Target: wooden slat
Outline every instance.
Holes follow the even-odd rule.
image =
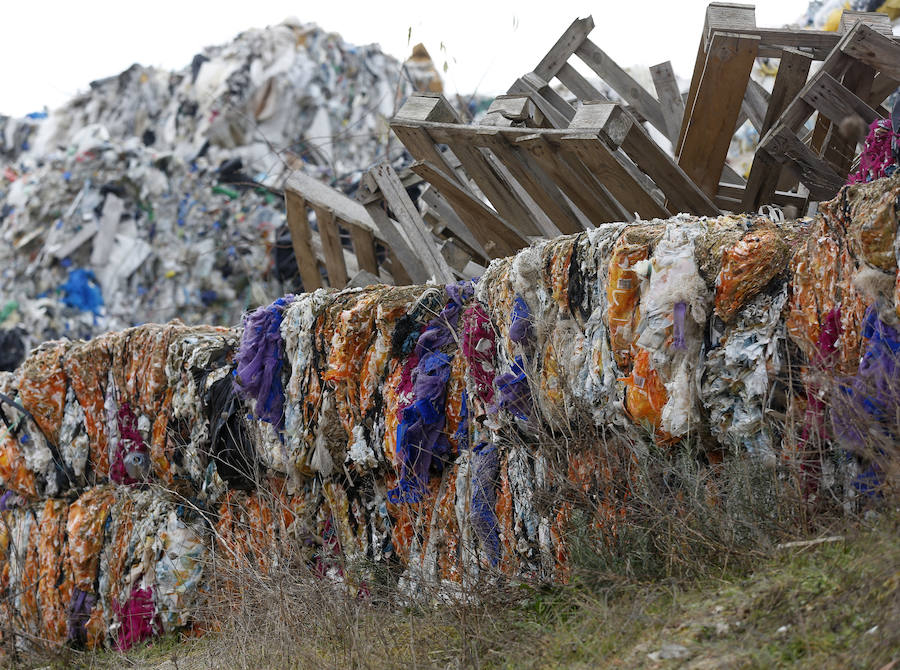
[[[402,227],[411,247],[433,279],[441,283],[450,283],[454,281],[453,273],[434,243],[432,236],[422,220],[419,213],[393,168],[386,162],[378,165],[370,171],[392,213]]]
[[[680,92],[671,62],[667,61],[650,67],[650,71],[657,95],[666,123],[667,131],[666,135],[674,146],[677,142],[685,110],[683,98]]]
[[[466,224],[489,258],[507,257],[530,243],[527,239],[512,229],[491,209],[467,191],[460,188],[457,182],[451,179],[437,167],[429,163],[417,162],[412,165],[410,169],[427,181],[440,192]]]
[[[349,226],[349,229],[355,255],[357,259],[359,268],[377,276],[378,272],[378,266],[375,251],[373,234],[367,230],[356,226]]]
[[[548,142],[545,135],[526,135],[517,137],[515,141],[517,145],[523,148],[554,181],[562,191],[585,216],[594,224],[622,220],[622,211],[610,201],[612,197],[604,198],[609,195],[604,188],[596,188],[595,181],[583,165],[566,161]]]
[[[868,125],[881,116],[861,99],[838,82],[828,74],[824,72],[817,75],[813,86],[802,93],[804,99],[820,113],[824,115],[834,123],[839,123],[845,118],[858,114]]]
[[[566,63],[571,56],[584,40],[594,27],[593,17],[589,16],[583,19],[576,19],[543,58],[533,71],[544,80],[548,81],[554,77]]]
[[[783,112],[792,99],[802,90],[806,83],[812,61],[810,56],[795,49],[785,49],[782,53],[765,117],[760,132],[761,137],[771,128],[775,121]]]
[[[513,176],[543,211],[553,224],[555,230],[542,230],[543,236],[552,237],[562,233],[566,234],[581,232],[583,227],[578,219],[569,208],[559,191],[548,179],[541,179],[542,174],[534,170],[532,161],[527,160],[519,148],[511,144],[498,132],[480,131],[477,136],[480,144],[490,149],[494,154],[510,171]]]
[[[710,198],[715,196],[737,118],[740,111],[751,70],[758,50],[758,39],[729,33],[713,33],[705,65],[692,108],[686,111],[686,116],[689,120],[677,164]]]
[[[765,117],[769,102],[769,93],[757,82],[750,77],[742,104],[742,110],[746,115],[751,124],[757,132],[761,131]]]
[[[541,112],[554,128],[564,128],[574,113],[570,106],[568,112],[564,109],[561,110],[556,107],[551,100],[542,95],[538,87],[527,81],[525,77],[520,77],[508,90],[508,94],[521,93],[527,94],[537,106]]]
[[[580,73],[573,67],[569,64],[565,62],[557,74],[557,78],[581,101],[604,101],[608,99]]]
[[[286,180],[284,186],[285,192],[293,191],[305,201],[309,206],[322,208],[332,212],[340,220],[366,229],[378,236],[377,230],[362,205],[335,189],[299,171],[295,171]]]
[[[791,205],[797,207],[799,212],[805,205],[807,197],[793,192],[775,191],[769,202],[760,204],[775,204],[781,206]],[[736,202],[740,207],[746,192],[744,187],[737,184],[719,183],[719,197],[724,197]],[[739,211],[745,211],[741,207]],[[757,208],[751,211],[756,211]]]
[[[316,257],[312,249],[311,234],[305,201],[296,191],[286,190],[285,194],[287,221],[291,236],[292,244],[302,284],[305,291],[309,292],[322,287],[322,278],[318,268]]]
[[[647,120],[663,134],[667,133],[666,122],[659,102],[603,51],[587,38],[574,53],[580,58],[604,81],[608,84],[625,100],[635,107]]]
[[[626,171],[606,144],[595,134],[577,132],[563,139],[563,144],[576,154],[597,180],[604,184],[616,200],[629,211],[636,212],[642,219],[665,218],[671,214],[654,199],[648,191]]]
[[[625,152],[635,163],[644,172],[656,183],[666,196],[668,206],[673,209],[673,213],[684,212],[700,215],[717,216],[720,212],[708,195],[700,189],[676,163],[656,144],[643,127],[636,124],[630,130],[622,146]]]
[[[450,177],[459,182],[461,187],[468,188],[456,176],[454,169],[449,163],[443,152],[439,151],[430,137],[427,131],[410,123],[399,121],[391,123],[391,128],[398,138],[415,160],[426,160],[442,167]]]
[[[881,71],[876,76],[872,84],[872,89],[868,101],[871,106],[876,107],[882,104],[888,96],[890,96],[900,85],[900,81],[893,79]]]
[[[426,283],[432,275],[425,266],[399,229],[396,222],[392,220],[384,210],[384,201],[375,200],[366,204],[366,209],[373,221],[387,241],[390,250],[391,264],[391,273],[399,284],[410,282],[419,284]]]
[[[483,261],[490,258],[482,246],[450,204],[435,187],[429,184],[422,193],[421,198],[437,215],[440,219],[442,224],[456,237],[473,250]]]
[[[869,66],[861,62],[854,62],[847,70],[840,84],[833,80],[829,83],[827,73],[821,73],[820,83],[830,87],[829,95],[825,95],[821,103],[829,107],[837,106],[828,113],[848,112],[847,117],[857,112],[868,123],[881,116],[862,101],[871,95],[871,88],[876,72]],[[833,122],[830,132],[827,137],[824,150],[820,154],[835,170],[839,174],[846,175],[850,169],[856,154],[857,138],[845,136],[840,130],[840,122]],[[819,116],[828,115],[820,110]]]
[[[809,190],[811,197],[816,200],[826,200],[832,198],[844,184],[845,178],[835,172],[831,166],[813,153],[811,149],[801,142],[794,133],[783,127],[777,134],[770,134],[770,140],[766,148],[777,161],[786,163],[788,167],[797,173],[800,180]]]
[[[325,264],[329,285],[336,288],[344,288],[349,278],[340,240],[339,230],[333,212],[320,206],[313,206],[316,216],[317,224],[325,258]]]
[[[528,209],[519,200],[514,192],[505,185],[493,171],[491,166],[475,145],[466,140],[454,139],[447,144],[461,162],[468,175],[472,179],[500,216],[511,225],[521,229],[524,234],[537,234],[537,225]]]

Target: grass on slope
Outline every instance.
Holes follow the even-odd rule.
[[[900,516],[896,510],[844,531],[843,540],[776,550],[751,571],[734,570],[688,582],[636,582],[614,577],[518,593],[507,600],[431,608],[402,608],[335,596],[333,590],[310,593],[303,603],[291,602],[258,601],[252,606],[257,620],[199,640],[165,639],[122,655],[114,652],[86,655],[71,652],[51,665],[91,668],[142,667],[188,670],[217,667],[274,668],[585,668],[870,668],[900,668]],[[287,608],[288,617],[274,613]]]

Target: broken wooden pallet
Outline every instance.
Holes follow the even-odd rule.
[[[846,181],[856,146],[856,138],[844,138],[838,128],[844,119],[859,116],[867,125],[883,115],[878,109],[881,93],[872,89],[877,76],[894,81],[900,80],[900,44],[863,21],[858,21],[844,35],[823,62],[822,66],[789,103],[760,142],[742,202],[749,210],[770,201],[775,190],[778,171],[773,166],[785,165],[793,172],[808,191],[810,200],[822,200],[832,198]],[[797,135],[815,113],[817,121],[808,146]]]

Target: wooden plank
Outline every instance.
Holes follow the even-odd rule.
[[[460,123],[461,121],[456,111],[441,93],[415,93],[410,95],[398,111],[394,118],[415,121],[426,121],[448,123]]]
[[[758,39],[729,33],[713,33],[706,62],[693,106],[685,115],[689,120],[678,161],[679,166],[710,198],[715,196],[737,118],[739,114],[750,74],[758,49]]]
[[[871,94],[871,88],[876,72],[869,66],[861,62],[854,62],[847,70],[840,84],[832,79],[832,96],[824,96],[828,102],[820,101],[824,104],[837,104],[838,108],[828,113],[839,113],[849,111],[845,116],[852,116],[855,112],[868,123],[881,116],[862,101]],[[820,154],[835,170],[839,174],[845,175],[849,172],[856,154],[857,138],[845,136],[840,129],[840,121],[833,123],[825,143],[825,148]],[[827,83],[827,73],[821,73],[820,81]],[[849,107],[852,111],[841,109]],[[820,110],[820,118],[824,113]]]
[[[629,211],[637,213],[642,219],[663,218],[670,216],[670,212],[657,202],[647,190],[626,171],[609,148],[595,133],[576,133],[563,139],[563,144],[577,155],[597,180],[604,184],[616,200]]]
[[[608,84],[624,99],[632,105],[655,127],[665,135],[667,131],[665,118],[658,101],[618,65],[614,60],[587,38],[575,52],[596,74]]]
[[[556,128],[563,128],[567,126],[569,121],[574,114],[574,110],[569,106],[569,110],[557,108],[550,99],[542,95],[538,87],[531,83],[522,76],[511,86],[508,92],[509,94],[518,93],[523,93],[528,95],[534,102],[538,108],[552,126]]]
[[[515,139],[516,145],[523,148],[554,181],[560,189],[593,224],[622,220],[622,211],[609,200],[603,197],[609,193],[595,187],[596,182],[583,165],[566,161],[549,143],[544,134],[519,136]]]
[[[284,192],[292,191],[305,201],[309,206],[322,208],[333,212],[337,218],[357,226],[367,229],[377,237],[379,233],[362,205],[335,189],[299,171],[293,171],[284,183]]]
[[[890,37],[892,36],[892,27],[890,18],[885,13],[872,12],[854,11],[845,9],[841,14],[839,22],[838,33],[843,34],[847,33],[856,23],[861,22],[880,34]]]
[[[460,188],[457,182],[451,179],[437,167],[429,163],[417,162],[412,165],[410,169],[427,181],[443,195],[464,222],[490,259],[513,255],[516,251],[529,245],[529,241],[511,228],[491,209],[479,200],[473,197],[471,193]]]
[[[705,68],[706,58],[705,38],[701,37],[700,43],[688,92],[685,98],[685,112],[683,115],[682,123],[677,143],[673,148],[673,152],[676,157],[680,154],[683,146],[686,131],[690,123],[689,111],[693,109],[703,72]]]
[[[562,35],[534,69],[534,73],[546,81],[552,79],[567,62],[570,57],[581,44],[594,27],[593,17],[589,16],[583,19],[576,19]]]
[[[776,191],[771,198],[769,203],[760,203],[763,204],[775,204],[781,206],[791,205],[797,207],[799,212],[805,205],[806,201],[806,197],[794,192]],[[744,187],[740,185],[721,182],[719,185],[719,191],[718,196],[727,198],[731,200],[737,201],[738,205],[742,205],[743,199],[746,192]],[[746,211],[742,209],[739,211]]]
[[[745,94],[741,109],[746,115],[752,126],[757,132],[761,131],[769,102],[769,93],[757,82],[750,77]]]
[[[755,212],[763,205],[772,203],[782,169],[782,164],[773,158],[765,147],[758,147],[753,159],[749,176],[742,199],[742,210],[746,212]]]
[[[316,257],[312,248],[311,235],[305,200],[295,191],[285,189],[285,196],[287,220],[299,273],[304,290],[309,292],[322,287],[322,278],[318,268]]]
[[[812,61],[812,57],[795,49],[785,49],[782,53],[765,117],[760,132],[760,138],[769,130],[791,101],[802,90],[806,83]]]
[[[685,110],[683,98],[680,92],[671,62],[667,61],[650,67],[650,71],[657,95],[666,123],[667,130],[666,135],[674,146],[677,142]]]
[[[815,155],[812,150],[800,141],[795,134],[782,126],[778,132],[769,136],[770,140],[766,148],[775,160],[786,163],[790,169],[797,173],[800,180],[809,190],[811,197],[816,200],[826,200],[832,198],[844,184],[846,177],[837,174],[827,162]]]
[[[834,123],[840,123],[844,118],[858,115],[869,125],[881,116],[861,99],[824,71],[814,76],[814,85],[803,92],[803,98],[821,114],[825,116]]]
[[[336,222],[334,213],[328,209],[314,205],[313,208],[316,214],[317,224],[325,258],[325,264],[329,285],[336,288],[344,288],[349,278],[341,244],[338,226]]]
[[[392,260],[391,267],[391,273],[399,284],[407,281],[422,284],[427,282],[432,275],[411,247],[406,238],[401,232],[396,222],[392,220],[384,210],[385,205],[383,201],[374,200],[368,203],[365,207],[373,221],[387,240]],[[402,268],[402,273],[397,269]]]
[[[348,225],[353,247],[358,263],[360,269],[371,273],[374,275],[378,275],[378,266],[375,251],[373,234],[368,230],[352,225]]]
[[[394,283],[399,286],[410,285],[414,283],[407,271],[404,267],[395,251],[389,250],[389,256],[390,272],[394,279]]]
[[[557,74],[557,78],[572,92],[579,101],[607,101],[606,97],[581,74],[573,67],[569,64],[565,62]]]
[[[431,162],[442,167],[450,177],[458,181],[461,187],[467,188],[467,185],[457,178],[455,171],[444,154],[438,149],[426,130],[413,124],[394,121],[390,127],[415,160],[422,160]]]
[[[521,232],[527,236],[538,236],[555,237],[559,235],[559,231],[549,218],[526,190],[513,175],[509,168],[491,151],[483,148],[483,144],[476,149],[483,155],[493,171],[508,189],[529,213],[529,219],[522,219],[516,223]]]
[[[547,216],[554,226],[554,230],[542,230],[543,236],[552,237],[562,233],[566,234],[581,232],[583,227],[578,219],[569,208],[557,188],[552,187],[552,182],[542,179],[534,172],[532,161],[526,161],[519,148],[511,144],[498,132],[480,131],[477,136],[480,145],[490,149],[494,154],[510,171],[512,175]],[[547,183],[551,183],[551,189],[546,188]]]
[[[706,193],[697,186],[669,155],[658,146],[642,126],[635,124],[630,130],[622,146],[625,152],[642,171],[646,173],[665,194],[668,207],[672,209],[673,213],[686,212],[698,215],[716,216],[721,213]]]
[[[422,192],[421,198],[435,213],[440,219],[442,224],[455,236],[469,247],[485,261],[490,258],[482,246],[446,199],[441,194],[436,188],[429,184]]]
[[[888,96],[890,96],[900,85],[900,81],[893,79],[884,73],[880,71],[876,76],[872,84],[872,89],[868,101],[871,106],[876,107],[882,104]]]
[[[451,283],[455,280],[452,271],[437,248],[429,231],[420,217],[419,213],[393,168],[387,162],[383,162],[370,171],[388,206],[405,233],[410,245],[431,277],[440,283]]]
[[[536,223],[527,209],[493,171],[487,160],[471,141],[473,135],[468,133],[462,138],[450,138],[447,144],[460,161],[465,170],[500,216],[509,224],[521,229],[522,234],[537,234]]]

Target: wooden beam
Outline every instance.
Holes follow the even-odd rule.
[[[667,133],[666,121],[658,101],[603,51],[587,38],[574,53],[580,58],[603,80],[608,84],[625,100],[635,107],[647,120],[663,134]]]
[[[512,175],[547,216],[554,225],[554,230],[542,230],[543,236],[552,237],[562,233],[567,234],[580,232],[584,229],[577,217],[570,209],[558,189],[553,185],[551,180],[542,178],[544,174],[533,168],[535,164],[524,155],[520,148],[511,143],[498,132],[480,131],[477,136],[479,143],[491,150],[494,154],[510,171]]]
[[[542,80],[548,81],[554,77],[567,62],[570,57],[583,42],[594,26],[593,18],[589,16],[583,19],[576,19],[569,27],[533,70]]]
[[[606,189],[596,181],[590,173],[579,161],[573,162],[568,161],[549,143],[544,134],[522,135],[515,139],[516,144],[524,149],[554,181],[560,189],[573,203],[595,225],[605,222],[619,221],[623,218],[621,209],[613,201],[612,197]]]
[[[329,285],[335,288],[344,288],[349,278],[341,244],[339,232],[334,213],[330,210],[319,206],[313,206],[316,216],[317,224],[325,258],[325,264]]]
[[[435,213],[440,219],[442,224],[456,237],[469,247],[484,260],[488,260],[490,257],[451,205],[434,186],[429,183],[422,193],[421,198]]]
[[[460,161],[465,170],[500,216],[511,225],[520,229],[523,234],[538,234],[537,224],[525,205],[518,199],[516,195],[494,172],[490,164],[478,148],[466,138],[464,139],[453,139],[447,144]]]
[[[757,132],[761,131],[766,113],[769,103],[769,93],[757,82],[751,77],[748,82],[741,108],[746,115],[752,126]]]
[[[823,72],[816,76],[812,86],[802,93],[804,100],[834,123],[839,124],[844,118],[858,115],[869,125],[881,116],[857,96],[846,88],[827,73]]]
[[[557,107],[558,101],[543,95],[538,82],[533,82],[521,76],[508,90],[508,94],[520,93],[528,95],[534,102],[551,125],[556,128],[563,128],[567,126],[570,119],[574,114],[574,110],[567,104],[563,107]],[[548,88],[545,83],[543,88]]]
[[[642,219],[665,218],[671,215],[662,205],[658,203],[646,189],[628,173],[611,150],[595,133],[576,133],[563,139],[563,144],[573,151],[591,172],[593,176],[609,190],[611,195],[629,211],[637,213]]]
[[[806,83],[812,61],[812,57],[795,49],[785,49],[782,53],[765,117],[760,132],[760,137],[764,136],[784,111],[792,99],[802,90]]]
[[[336,218],[348,223],[368,230],[378,238],[378,232],[363,206],[339,191],[299,171],[293,171],[284,183],[284,192],[294,192],[310,206],[325,209],[332,212]]]
[[[371,273],[377,276],[378,272],[378,265],[375,253],[374,240],[374,235],[368,230],[355,226],[350,225],[349,229],[355,255],[360,269]]]
[[[784,163],[797,174],[800,180],[809,190],[811,197],[816,200],[827,200],[833,197],[845,183],[846,177],[838,174],[827,162],[820,158],[791,131],[785,127],[781,127],[776,134],[770,134],[766,150],[776,160]]]
[[[429,163],[417,162],[412,165],[410,169],[427,181],[443,195],[463,221],[489,258],[495,258],[513,255],[520,249],[529,245],[529,240],[511,228],[492,210],[466,190],[461,189],[457,183],[445,174],[436,166]]]
[[[666,122],[667,131],[665,134],[674,146],[677,142],[685,110],[683,98],[680,92],[671,62],[667,61],[650,67],[650,71],[662,112]]]
[[[306,207],[306,202],[297,192],[285,189],[285,196],[287,220],[299,273],[305,291],[310,292],[322,287],[322,278],[318,268],[317,260],[312,247],[311,234]]]
[[[370,171],[388,206],[405,233],[411,247],[432,278],[440,283],[451,283],[455,280],[452,271],[440,253],[430,233],[396,173],[388,162],[383,162]]]
[[[715,197],[735,125],[740,111],[748,81],[758,49],[758,39],[729,33],[716,32],[712,35],[706,60],[693,105],[686,113],[687,125],[681,150],[678,156],[678,164],[691,179],[710,197]]]
[[[565,62],[557,74],[557,77],[575,96],[580,102],[593,101],[605,101],[608,99],[580,73],[573,67],[569,64]]]
[[[387,240],[391,259],[391,273],[399,284],[410,282],[424,285],[432,276],[423,263],[411,247],[406,238],[401,232],[396,222],[392,220],[384,210],[385,202],[374,200],[367,203],[365,207],[373,221]]]

